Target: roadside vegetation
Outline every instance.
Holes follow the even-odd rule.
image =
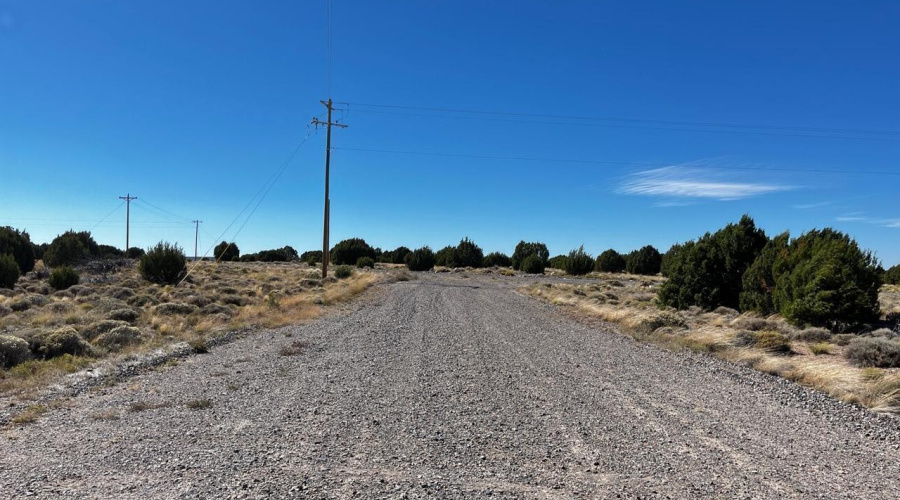
[[[42,261],[32,262],[31,268],[22,274],[11,252],[0,254],[0,263],[10,260],[17,276],[10,286],[0,287],[0,395],[29,397],[61,375],[79,371],[104,358],[137,354],[178,342],[187,342],[195,352],[204,352],[207,341],[217,336],[251,327],[276,327],[308,321],[322,315],[330,306],[346,302],[377,283],[411,279],[407,271],[379,269],[336,266],[330,276],[322,281],[320,270],[300,261],[238,262],[237,245],[222,245],[222,252],[235,251],[230,261],[188,263],[180,247],[163,242],[144,252],[133,252],[139,259],[126,259],[123,251],[113,257],[105,257],[88,233],[66,232],[46,249],[59,265],[51,269]]]

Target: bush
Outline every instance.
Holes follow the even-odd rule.
[[[545,265],[543,260],[538,254],[529,255],[522,261],[520,270],[526,273],[531,274],[543,274],[545,269]]]
[[[672,264],[678,257],[679,252],[682,250],[684,244],[678,243],[672,245],[666,253],[662,257],[660,269],[661,276],[669,277],[671,272]]]
[[[88,232],[75,232],[71,230],[56,237],[50,244],[44,253],[43,258],[45,264],[50,267],[55,267],[75,264],[99,253],[99,247]]]
[[[435,264],[435,256],[432,250],[427,246],[415,250],[408,254],[405,262],[409,270],[414,271],[426,271],[432,269]]]
[[[18,267],[20,275],[32,271],[35,265],[35,254],[34,247],[27,232],[18,230],[8,227],[0,227],[0,254],[8,254],[12,256]]]
[[[70,266],[61,266],[52,270],[48,280],[50,286],[57,290],[64,290],[72,286],[79,284],[80,277],[78,272]]]
[[[454,250],[454,259],[458,267],[466,267],[481,268],[483,265],[483,258],[484,258],[482,249],[467,237],[464,237]]]
[[[774,354],[786,354],[791,352],[790,344],[788,338],[780,332],[769,330],[755,332],[746,330],[739,330],[736,334],[733,342],[735,346],[746,347],[754,347],[762,349]]]
[[[162,284],[176,284],[185,277],[187,272],[186,259],[182,250],[177,244],[170,244],[166,242],[160,242],[154,247],[150,249],[139,260],[139,272],[143,278],[153,283]]]
[[[572,250],[568,255],[565,265],[566,272],[570,275],[584,275],[592,271],[594,267],[594,257],[585,252],[582,245],[577,249]]]
[[[12,289],[20,276],[20,270],[13,256],[9,254],[0,254],[0,288]]]
[[[121,349],[121,347],[141,342],[144,338],[142,333],[138,328],[130,326],[118,326],[107,332],[102,334],[95,339],[95,344],[107,349],[115,351]]]
[[[0,367],[7,369],[25,361],[31,357],[28,342],[18,337],[9,335],[0,335]]]
[[[848,326],[876,321],[880,315],[878,296],[880,282],[877,270],[877,262],[872,252],[860,250],[856,242],[840,232],[828,228],[821,230],[813,230],[791,241],[785,252],[776,256],[773,268],[775,283],[773,298],[774,308],[795,325],[807,325],[827,327],[836,332]]]
[[[30,339],[30,345],[32,352],[41,357],[47,359],[68,354],[76,356],[93,355],[93,349],[90,344],[83,339],[73,327],[64,327],[56,330],[39,332]]]
[[[851,341],[844,352],[846,358],[856,365],[862,367],[895,368],[900,367],[900,343],[881,338],[856,338]]]
[[[229,262],[239,260],[240,256],[240,252],[239,248],[235,243],[223,241],[214,248],[214,258],[219,262]]]
[[[130,259],[137,259],[143,256],[146,252],[142,249],[137,247],[132,247],[125,252],[125,256]]]
[[[523,240],[518,243],[511,258],[512,267],[516,270],[524,271],[524,262],[530,255],[536,255],[541,261],[541,273],[549,263],[549,251],[544,243],[536,242],[526,242]]]
[[[500,252],[491,252],[484,257],[483,262],[483,267],[511,267],[511,261],[510,257]]]
[[[322,262],[323,254],[322,250],[314,250],[312,251],[307,251],[300,255],[300,260],[312,266],[318,263]]]
[[[154,313],[160,315],[188,315],[199,309],[196,305],[184,303],[161,303],[153,308]],[[223,298],[223,303],[225,300],[227,296]]]
[[[124,257],[126,253],[113,246],[109,245],[98,245],[98,252],[97,256],[103,258],[111,258]]]
[[[388,262],[395,264],[405,264],[407,255],[411,253],[410,249],[404,246],[401,246],[388,253]]]
[[[774,313],[773,293],[775,286],[775,279],[773,273],[773,268],[776,256],[786,252],[790,235],[786,232],[775,237],[766,244],[752,264],[745,272],[742,278],[742,290],[739,296],[739,307],[745,311],[756,311],[762,314],[767,315]]]
[[[631,274],[650,275],[654,275],[659,273],[661,264],[662,257],[656,248],[650,245],[647,245],[638,250],[629,253],[626,259],[626,271]]]
[[[447,246],[439,250],[435,255],[435,265],[446,267],[457,267],[454,252],[455,254],[455,248],[451,246]]]
[[[797,332],[791,336],[792,339],[797,341],[814,342],[826,342],[831,340],[832,334],[828,329],[817,327],[810,327]]]
[[[360,257],[369,257],[373,259],[377,258],[375,249],[366,243],[365,240],[358,238],[352,238],[340,242],[330,250],[330,261],[336,265],[355,265]]]
[[[896,285],[900,285],[900,264],[891,267],[884,273],[883,278],[884,283]]]
[[[547,267],[555,269],[564,270],[566,269],[566,264],[567,256],[560,254],[549,259],[549,263]]]
[[[350,277],[353,273],[353,268],[347,265],[340,265],[335,268],[334,272],[335,278],[342,279]]]
[[[608,249],[601,253],[597,258],[595,265],[595,270],[602,272],[619,273],[625,271],[626,267],[626,262],[625,257],[613,249]]]
[[[660,287],[659,299],[662,304],[682,309],[692,306],[698,306],[706,310],[711,310],[721,306],[733,308],[739,307],[743,276],[768,241],[764,232],[756,227],[754,221],[745,214],[737,224],[730,224],[713,234],[708,233],[697,240],[685,243],[675,253],[668,264],[668,280]]]
[[[359,268],[374,268],[375,262],[372,258],[368,257],[360,257],[355,264]]]

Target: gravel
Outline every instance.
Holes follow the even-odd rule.
[[[900,486],[900,425],[897,420],[848,405],[780,379],[700,355],[668,352],[616,333],[612,327],[597,328],[573,321],[554,308],[513,292],[526,278],[422,274],[418,280],[385,286],[353,304],[348,312],[305,325],[247,335],[176,364],[143,371],[115,385],[101,385],[60,402],[33,423],[0,431],[0,497],[7,498],[573,498],[895,498]],[[285,347],[305,346],[293,355],[281,355]]]

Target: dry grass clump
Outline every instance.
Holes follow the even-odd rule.
[[[688,349],[703,352],[814,388],[841,400],[866,406],[874,411],[900,413],[900,341],[892,340],[897,334],[888,329],[875,330],[864,337],[852,334],[834,334],[823,328],[795,329],[778,316],[763,318],[722,307],[707,313],[695,307],[684,311],[660,310],[653,292],[665,279],[621,275],[605,275],[593,273],[594,279],[577,285],[552,283],[534,284],[520,288],[520,292],[569,309],[577,315],[617,323],[623,332],[640,340],[653,342],[674,349]],[[900,319],[900,286],[887,299],[882,289],[882,307],[895,311]]]

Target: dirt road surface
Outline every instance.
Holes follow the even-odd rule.
[[[578,498],[897,498],[900,491],[900,427],[895,419],[875,415],[782,380],[697,354],[670,352],[573,321],[552,307],[515,293],[518,278],[423,275],[415,281],[387,285],[353,306],[353,312],[304,325],[250,335],[179,363],[79,395],[30,424],[0,432],[0,498],[146,499],[151,498]],[[308,343],[296,356],[283,347]]]

